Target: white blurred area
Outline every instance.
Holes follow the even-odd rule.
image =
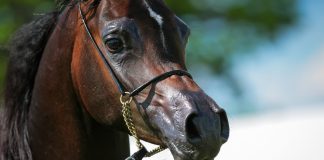
[[[251,117],[249,116],[232,119],[230,119],[231,128],[231,132],[229,140],[226,144],[224,144],[219,154],[215,160],[324,160],[324,106],[309,106],[310,108],[318,108],[309,110],[307,108],[295,110],[289,110],[264,114],[260,114]],[[160,153],[150,158],[145,158],[145,160],[173,160],[171,153],[167,150]],[[131,138],[131,151],[132,153],[137,150],[133,138]],[[152,149],[153,145],[146,143],[145,144],[148,148]]]
[[[324,160],[324,151],[323,153],[324,145],[324,105],[315,109],[308,110],[306,107],[301,110],[291,110],[262,114],[252,117],[239,118],[231,120],[231,135],[229,141],[223,146],[221,151],[216,160]],[[312,108],[316,106],[309,106]]]

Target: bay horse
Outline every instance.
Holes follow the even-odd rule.
[[[46,14],[24,26],[17,32],[12,40],[4,98],[5,102],[1,118],[2,128],[0,134],[0,160],[58,160],[65,159],[70,160],[103,159],[116,160],[125,159],[129,154],[128,130],[124,122],[119,98],[126,95],[135,100],[130,105],[133,121],[138,137],[143,140],[169,148],[175,160],[211,160],[217,155],[221,147],[227,140],[229,136],[229,127],[226,114],[194,81],[187,71],[185,63],[185,49],[190,31],[187,25],[170,10],[162,0],[100,0],[76,1],[63,0],[64,7],[61,11]]]

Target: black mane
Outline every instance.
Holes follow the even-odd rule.
[[[28,117],[27,116],[35,77],[42,54],[44,48],[51,31],[56,21],[58,13],[54,12],[53,13],[49,13],[21,27],[12,38],[9,50],[9,61],[6,79],[6,83],[4,99],[5,103],[3,110],[3,114],[1,118],[1,122],[3,126],[0,140],[3,142],[0,145],[0,160],[31,160],[32,158],[28,142],[28,135],[26,122]]]
[[[42,54],[52,30],[54,29],[58,16],[66,7],[71,6],[71,7],[81,1],[87,1],[85,0],[57,0],[58,11],[56,12],[48,13],[29,23],[21,27],[15,34],[11,40],[9,51],[9,63],[6,78],[6,82],[4,98],[4,105],[2,113],[0,112],[0,160],[32,160],[32,156],[28,141],[28,137],[27,124],[29,107],[31,99],[34,82]],[[89,6],[88,11],[95,8],[101,0],[94,0]]]

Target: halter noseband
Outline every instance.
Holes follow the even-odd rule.
[[[132,100],[132,97],[136,95],[142,91],[147,87],[153,83],[155,83],[163,80],[173,75],[183,76],[187,76],[192,79],[192,78],[191,74],[186,71],[182,70],[173,70],[169,71],[157,76],[136,88],[130,92],[128,92],[117,76],[109,62],[105,57],[103,53],[100,49],[92,34],[89,29],[88,24],[87,26],[86,20],[81,8],[81,1],[79,1],[78,5],[81,18],[83,24],[87,33],[95,47],[97,51],[97,52],[103,60],[105,65],[108,69],[110,74],[118,88],[119,91],[122,96],[121,97],[121,102],[123,106],[123,113],[124,119],[128,128],[131,133],[136,139],[137,141],[137,145],[140,149],[139,151],[135,152],[132,156],[127,158],[126,160],[140,160],[145,156],[150,156],[161,151],[166,148],[161,147],[161,146],[154,150],[150,152],[147,151],[145,147],[141,144],[138,137],[137,136],[135,126],[132,121],[131,112],[129,106]],[[123,96],[130,98],[125,101],[123,100]],[[110,61],[111,60],[109,56],[108,56]]]

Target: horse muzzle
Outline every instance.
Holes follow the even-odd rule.
[[[186,91],[179,91],[181,92],[176,92],[170,97],[157,96],[158,98],[153,99],[152,104],[146,110],[150,122],[155,129],[160,131],[158,133],[160,139],[169,147],[175,160],[206,160],[213,159],[218,153],[221,147],[227,140],[229,136],[229,126],[226,112],[222,109],[209,97],[201,91],[196,92]]]

